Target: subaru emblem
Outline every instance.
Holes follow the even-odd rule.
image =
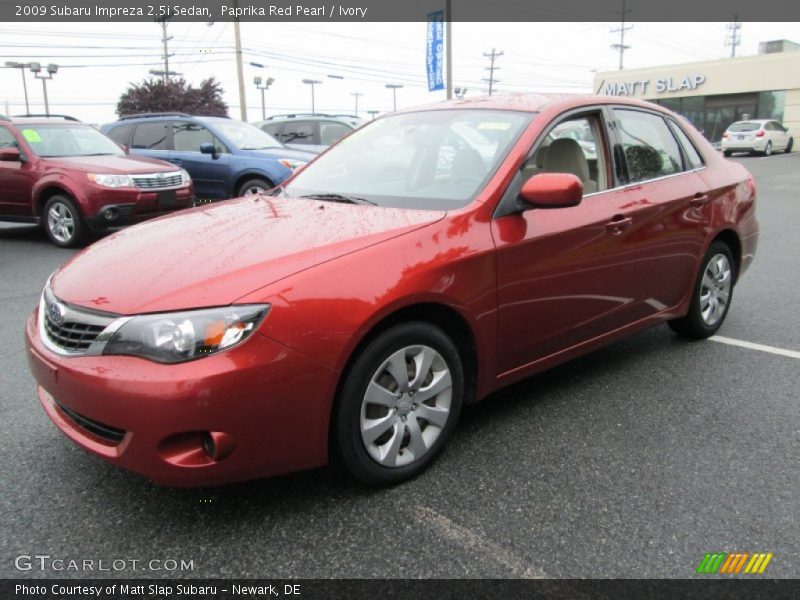
[[[58,325],[62,324],[65,318],[66,312],[64,305],[58,302],[54,302],[49,305],[48,310],[48,314],[51,320],[54,324]]]

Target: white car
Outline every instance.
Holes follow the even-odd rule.
[[[793,140],[788,129],[775,120],[750,120],[736,122],[730,125],[722,136],[721,147],[725,156],[729,157],[734,152],[758,152],[768,156],[777,151],[791,152]]]

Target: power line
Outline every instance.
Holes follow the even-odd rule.
[[[504,51],[497,52],[493,47],[491,53],[483,53],[483,56],[490,59],[490,66],[484,69],[489,71],[489,78],[483,78],[482,81],[488,81],[488,94],[492,95],[494,83],[500,81],[495,79],[494,74],[495,70],[499,70],[499,67],[495,66],[496,59],[503,55]]]
[[[625,32],[631,29],[634,26],[626,26],[626,15],[632,11],[626,7],[626,0],[622,0],[620,27],[611,30],[611,33],[620,33],[620,40],[618,44],[614,44],[610,47],[619,51],[619,70],[624,70],[624,52],[631,47],[625,44]]]
[[[738,18],[738,13],[734,17],[734,21],[726,26],[726,28],[729,32],[726,38],[725,45],[731,47],[731,57],[736,57],[736,48],[741,42],[741,37],[740,33],[742,25]]]

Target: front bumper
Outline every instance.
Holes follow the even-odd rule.
[[[28,320],[26,331],[27,358],[36,382],[39,399],[46,413],[66,436],[85,449],[118,466],[141,474],[161,484],[177,486],[205,486],[268,476],[320,466],[327,462],[328,426],[336,373],[258,333],[230,350],[187,363],[168,365],[128,356],[58,356],[46,348],[38,335],[38,307]],[[203,447],[203,434],[213,431],[225,445],[225,455],[214,461]]]
[[[117,230],[117,229],[193,206],[195,197],[191,185],[171,190],[175,192],[175,202],[166,206],[159,202],[159,192],[133,192],[129,190],[114,190],[114,193],[105,193],[100,197],[91,199],[90,204],[92,208],[85,220],[88,227],[94,232],[98,233]]]

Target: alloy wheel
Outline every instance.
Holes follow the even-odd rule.
[[[70,242],[75,233],[75,216],[69,206],[60,202],[55,202],[50,208],[47,215],[48,223],[48,227],[53,237],[58,241],[65,244]]]
[[[257,195],[266,192],[267,188],[263,186],[255,184],[247,187],[244,191],[243,196],[248,196]]]
[[[732,268],[726,255],[720,253],[713,256],[707,264],[701,283],[700,296],[700,308],[703,321],[709,327],[715,326],[723,317],[730,298],[732,283]]]
[[[393,353],[373,374],[361,404],[360,429],[362,441],[372,459],[384,467],[401,467],[417,461],[429,451],[449,420],[453,388],[453,383],[450,368],[439,352],[429,346],[416,345],[405,347]]]

